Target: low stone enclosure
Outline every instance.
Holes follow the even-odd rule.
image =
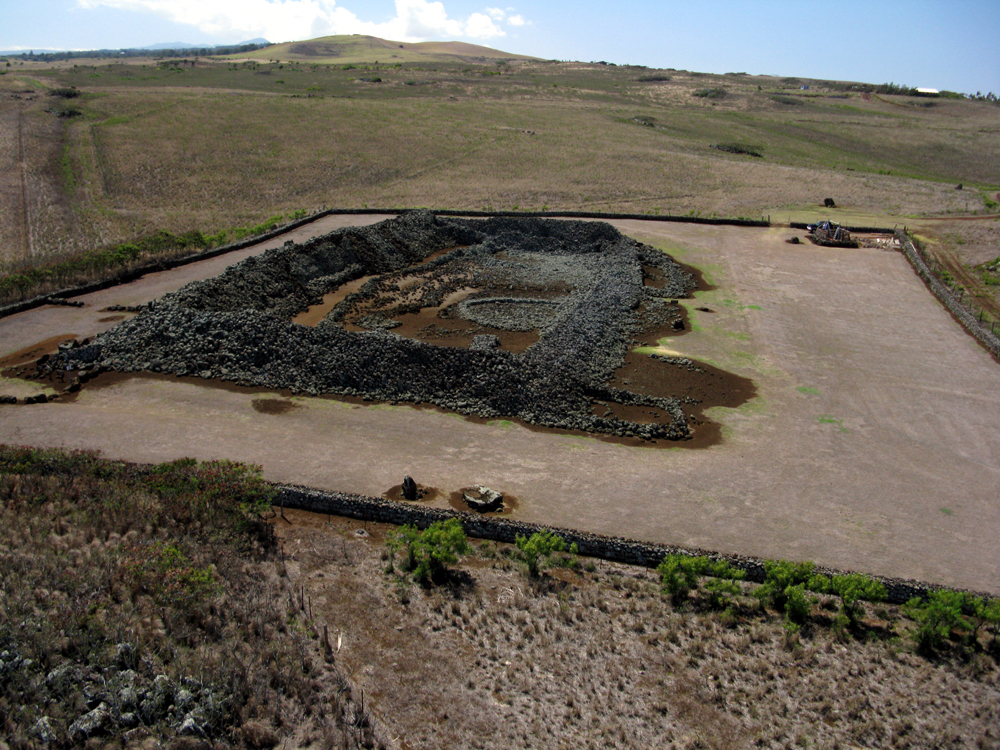
[[[537,532],[555,532],[568,543],[575,543],[581,555],[632,565],[655,568],[667,554],[703,555],[715,560],[721,560],[745,572],[747,580],[760,583],[765,579],[765,560],[751,556],[721,553],[708,550],[647,542],[543,525],[469,511],[459,511],[341,492],[327,491],[294,485],[275,485],[278,492],[274,513],[283,513],[284,508],[295,508],[315,513],[326,514],[397,525],[408,524],[424,529],[432,523],[455,519],[459,521],[468,536],[513,544],[519,536],[528,537]],[[943,587],[921,581],[874,575],[885,586],[889,603],[902,604],[916,596],[926,597],[929,592]],[[832,576],[849,572],[817,565],[816,572]],[[988,596],[981,592],[968,592],[980,596]]]
[[[671,374],[684,368],[668,360],[646,358],[663,392],[610,385],[637,338],[685,328],[683,311],[676,302],[696,287],[694,276],[664,253],[630,239],[606,223],[527,218],[458,219],[416,211],[371,226],[341,229],[301,244],[290,243],[245,260],[212,279],[191,283],[86,344],[57,354],[49,366],[82,374],[97,370],[148,371],[200,377],[312,395],[331,394],[389,402],[425,403],[484,419],[516,418],[535,425],[649,440],[684,440],[693,434],[683,407],[698,400],[669,393]],[[293,323],[292,318],[327,298],[331,310],[314,326]]]

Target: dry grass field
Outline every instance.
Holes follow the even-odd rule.
[[[532,579],[506,546],[481,543],[461,563],[449,586],[426,587],[407,581],[398,569],[388,574],[385,543],[396,531],[390,527],[287,510],[275,523],[288,558],[281,570],[310,597],[313,617],[336,634],[338,663],[364,692],[373,712],[403,748],[714,748],[960,748],[997,746],[998,669],[993,659],[930,662],[913,653],[899,638],[911,626],[898,623],[899,607],[872,607],[870,623],[877,631],[893,620],[897,638],[842,638],[818,624],[790,636],[778,617],[725,614],[667,598],[655,572],[605,563],[550,571]],[[830,601],[815,607],[816,624],[832,617]],[[304,731],[291,741],[304,744],[312,737]]]
[[[205,59],[128,61],[78,60],[71,63],[14,65],[0,80],[2,159],[11,166],[26,152],[24,196],[18,197],[17,169],[5,170],[0,255],[9,262],[26,256],[51,257],[160,230],[209,234],[301,208],[407,206],[516,210],[579,210],[812,219],[827,196],[838,202],[831,216],[857,224],[895,224],[916,216],[983,213],[1000,187],[1000,108],[984,102],[851,93],[821,82],[738,75],[719,76],[621,66],[516,59],[473,62],[360,62],[365,55],[344,63],[301,55],[283,61]],[[79,117],[57,118],[44,110],[53,104],[53,88],[77,86]],[[735,143],[753,147],[762,157],[727,153],[712,146]]]

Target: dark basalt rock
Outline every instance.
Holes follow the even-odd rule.
[[[402,493],[405,500],[414,501],[418,499],[418,489],[415,481],[408,474],[404,478],[402,485]]]
[[[388,402],[429,403],[464,414],[490,419],[515,418],[543,426],[652,439],[686,439],[691,433],[678,399],[647,397],[606,387],[640,328],[639,309],[656,310],[679,331],[685,326],[668,303],[689,295],[695,280],[667,255],[628,238],[606,223],[517,218],[445,219],[422,211],[373,225],[339,230],[299,245],[286,244],[227,268],[219,277],[186,285],[86,344],[59,353],[51,366],[64,370],[152,371],[220,379],[251,387],[281,389],[313,395],[328,393]],[[538,289],[546,293],[538,298],[499,297],[464,309],[487,316],[489,326],[502,330],[539,330],[539,341],[520,354],[499,349],[492,338],[480,337],[471,348],[440,346],[398,336],[379,324],[369,331],[347,331],[339,322],[362,302],[383,295],[400,299],[399,309],[385,309],[385,324],[417,307],[436,307],[454,290],[438,283],[450,277],[471,278],[474,288],[495,290]],[[346,282],[366,276],[373,277],[314,327],[290,323],[291,318]],[[640,403],[672,416],[667,423],[646,424],[593,415],[591,406],[597,398],[620,403]],[[398,293],[403,271],[436,281],[419,289],[419,304]],[[643,286],[643,266],[657,268],[664,278],[661,288]]]

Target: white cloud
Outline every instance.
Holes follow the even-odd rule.
[[[479,13],[474,13],[470,17],[466,25],[465,36],[483,39],[493,37],[505,36],[505,32],[496,25],[490,16]]]
[[[497,8],[488,8],[485,13],[474,13],[465,20],[450,18],[442,2],[427,0],[395,0],[396,16],[383,23],[365,22],[348,9],[340,6],[332,0],[78,0],[76,5],[85,9],[104,7],[151,13],[173,22],[195,26],[206,34],[231,41],[260,37],[276,42],[306,39],[329,35],[362,33],[400,41],[415,42],[433,38],[486,38],[504,36],[503,30],[493,21],[503,21],[505,12]]]
[[[511,26],[523,26],[527,24],[526,20],[519,14],[517,15],[508,16],[507,21]]]

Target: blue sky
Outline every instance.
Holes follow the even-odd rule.
[[[0,0],[0,50],[124,48],[171,42],[212,45],[234,43],[258,37],[280,42],[341,33],[366,33],[399,41],[458,40],[479,43],[507,51],[561,60],[599,60],[718,73],[739,72],[925,86],[967,92],[1000,93],[1000,0],[758,0],[644,1],[613,4],[591,0],[548,0],[497,2],[474,0],[107,0]]]

